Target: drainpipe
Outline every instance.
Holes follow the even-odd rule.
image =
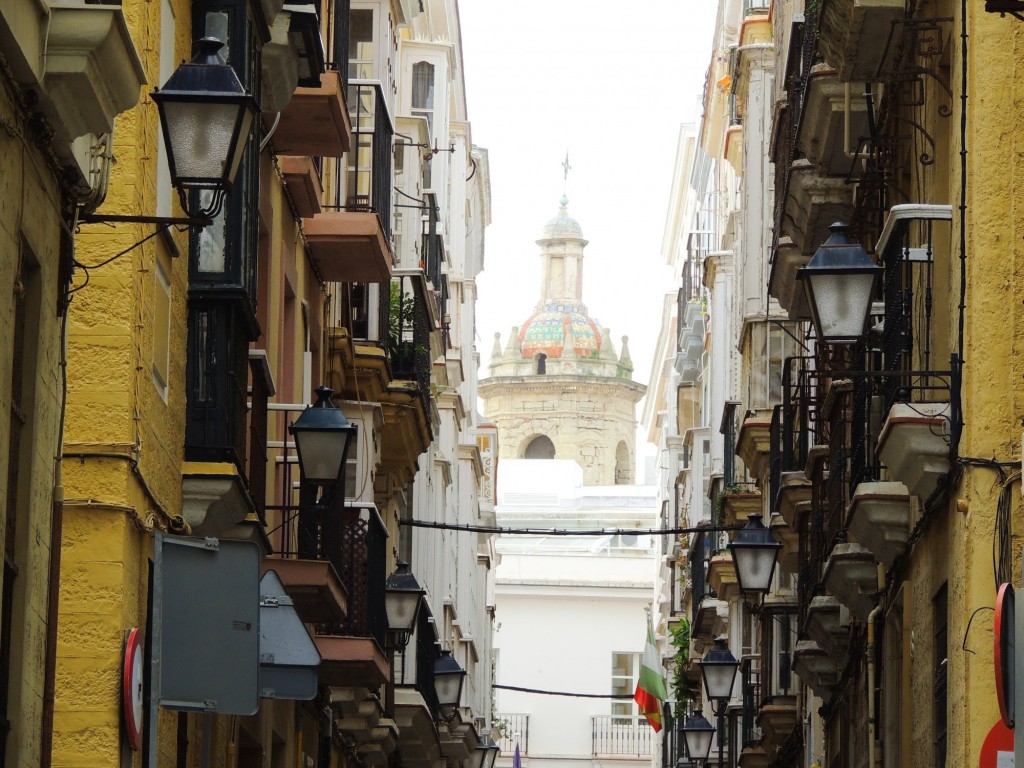
[[[57,643],[57,628],[59,603],[64,494],[62,475],[62,458],[67,400],[67,329],[70,307],[65,302],[61,319],[60,350],[61,403],[54,458],[52,510],[49,550],[50,557],[47,578],[47,596],[42,710],[40,720],[40,764],[42,768],[50,768],[52,763]],[[64,235],[67,239],[71,259],[74,259],[74,240]],[[72,222],[73,229],[77,222]]]
[[[875,702],[875,679],[876,661],[878,656],[876,644],[876,620],[881,613],[883,606],[884,598],[881,594],[885,584],[885,566],[877,564],[877,580],[879,591],[878,602],[869,614],[867,621],[867,645],[866,650],[867,682],[867,688],[869,759],[869,768],[878,768],[880,752],[880,745],[879,732]]]

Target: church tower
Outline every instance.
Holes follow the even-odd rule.
[[[503,350],[499,333],[495,337],[488,377],[478,384],[486,419],[497,425],[501,458],[572,459],[582,466],[585,485],[630,484],[634,482],[636,416],[634,411],[646,388],[631,379],[633,369],[626,337],[622,337],[621,352],[615,353],[609,330],[590,317],[582,299],[584,249],[587,245],[578,222],[567,214],[568,200],[563,195],[557,215],[546,224],[538,244],[542,261],[541,294],[532,314],[518,327],[514,327]]]

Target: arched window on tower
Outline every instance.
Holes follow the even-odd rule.
[[[551,440],[547,436],[541,435],[532,439],[526,446],[523,453],[523,458],[528,459],[555,459],[555,448]]]
[[[543,353],[538,353],[536,359],[536,373],[539,375],[546,375],[546,363],[547,355]]]
[[[633,481],[633,469],[629,449],[624,441],[620,441],[616,450],[615,479],[615,484],[631,484]]]

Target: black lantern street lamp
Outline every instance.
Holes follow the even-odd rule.
[[[713,647],[705,656],[700,664],[706,692],[718,722],[718,763],[720,768],[724,765],[724,717],[732,691],[739,663],[729,649],[724,637],[715,638]]]
[[[246,142],[259,109],[256,100],[246,92],[232,67],[222,61],[218,53],[224,44],[216,38],[207,37],[198,41],[198,51],[192,60],[179,66],[163,86],[151,94],[159,110],[167,152],[172,185],[178,189],[182,205],[189,215],[209,217],[216,216],[240,166]],[[188,193],[196,190],[213,193],[200,211],[191,211],[187,199]]]
[[[873,296],[883,268],[873,262],[865,250],[849,236],[847,226],[840,221],[829,227],[831,234],[817,250],[809,263],[798,271],[797,277],[803,281],[813,320],[819,339],[830,344],[847,345],[855,343],[863,338]]]
[[[385,605],[389,631],[394,635],[396,647],[400,650],[405,650],[415,626],[425,591],[411,571],[409,564],[400,561],[395,572],[388,577],[385,583]]]
[[[688,756],[692,762],[698,762],[703,765],[709,758],[713,736],[715,729],[701,712],[697,711],[688,717],[682,727],[683,738]]]
[[[491,739],[482,739],[475,749],[475,759],[473,763],[473,768],[493,768],[500,748],[498,744]]]
[[[731,696],[739,663],[729,649],[724,637],[715,638],[713,647],[705,656],[700,663],[701,670],[706,692],[717,715],[720,708],[724,710],[724,705]]]
[[[186,217],[173,217],[127,214],[81,213],[78,220],[82,223],[103,223],[122,222],[205,227],[221,212],[226,194],[230,189],[243,157],[246,144],[259,107],[252,95],[246,92],[232,67],[221,60],[218,51],[225,45],[217,38],[207,37],[197,41],[198,51],[191,61],[180,65],[161,88],[155,89],[151,95],[157,106],[163,133],[172,185],[177,189]],[[201,192],[198,208],[189,201],[189,192]]]
[[[744,594],[757,596],[764,595],[769,591],[774,570],[781,544],[774,539],[769,531],[762,523],[762,515],[752,513],[748,518],[748,522],[729,544],[736,570],[740,589]]]
[[[450,650],[444,648],[434,665],[434,685],[441,716],[444,720],[449,721],[454,718],[461,700],[461,694],[466,672],[458,663],[452,655]]]
[[[295,443],[303,482],[318,486],[331,486],[342,483],[348,453],[358,428],[349,422],[342,411],[331,402],[332,389],[322,386],[317,389],[318,400],[314,405],[307,407],[289,428]]]

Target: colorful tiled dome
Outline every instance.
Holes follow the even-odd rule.
[[[548,221],[543,230],[543,239],[573,238],[583,239],[582,231],[578,222],[567,214],[568,197],[562,195],[558,215]]]
[[[595,356],[599,353],[601,341],[601,332],[598,325],[587,313],[585,305],[581,304],[558,302],[549,302],[533,313],[521,327],[519,333],[520,348],[524,357],[530,358],[537,353],[543,353],[549,357],[562,357],[566,336],[571,328],[574,353],[579,357],[588,357]]]

